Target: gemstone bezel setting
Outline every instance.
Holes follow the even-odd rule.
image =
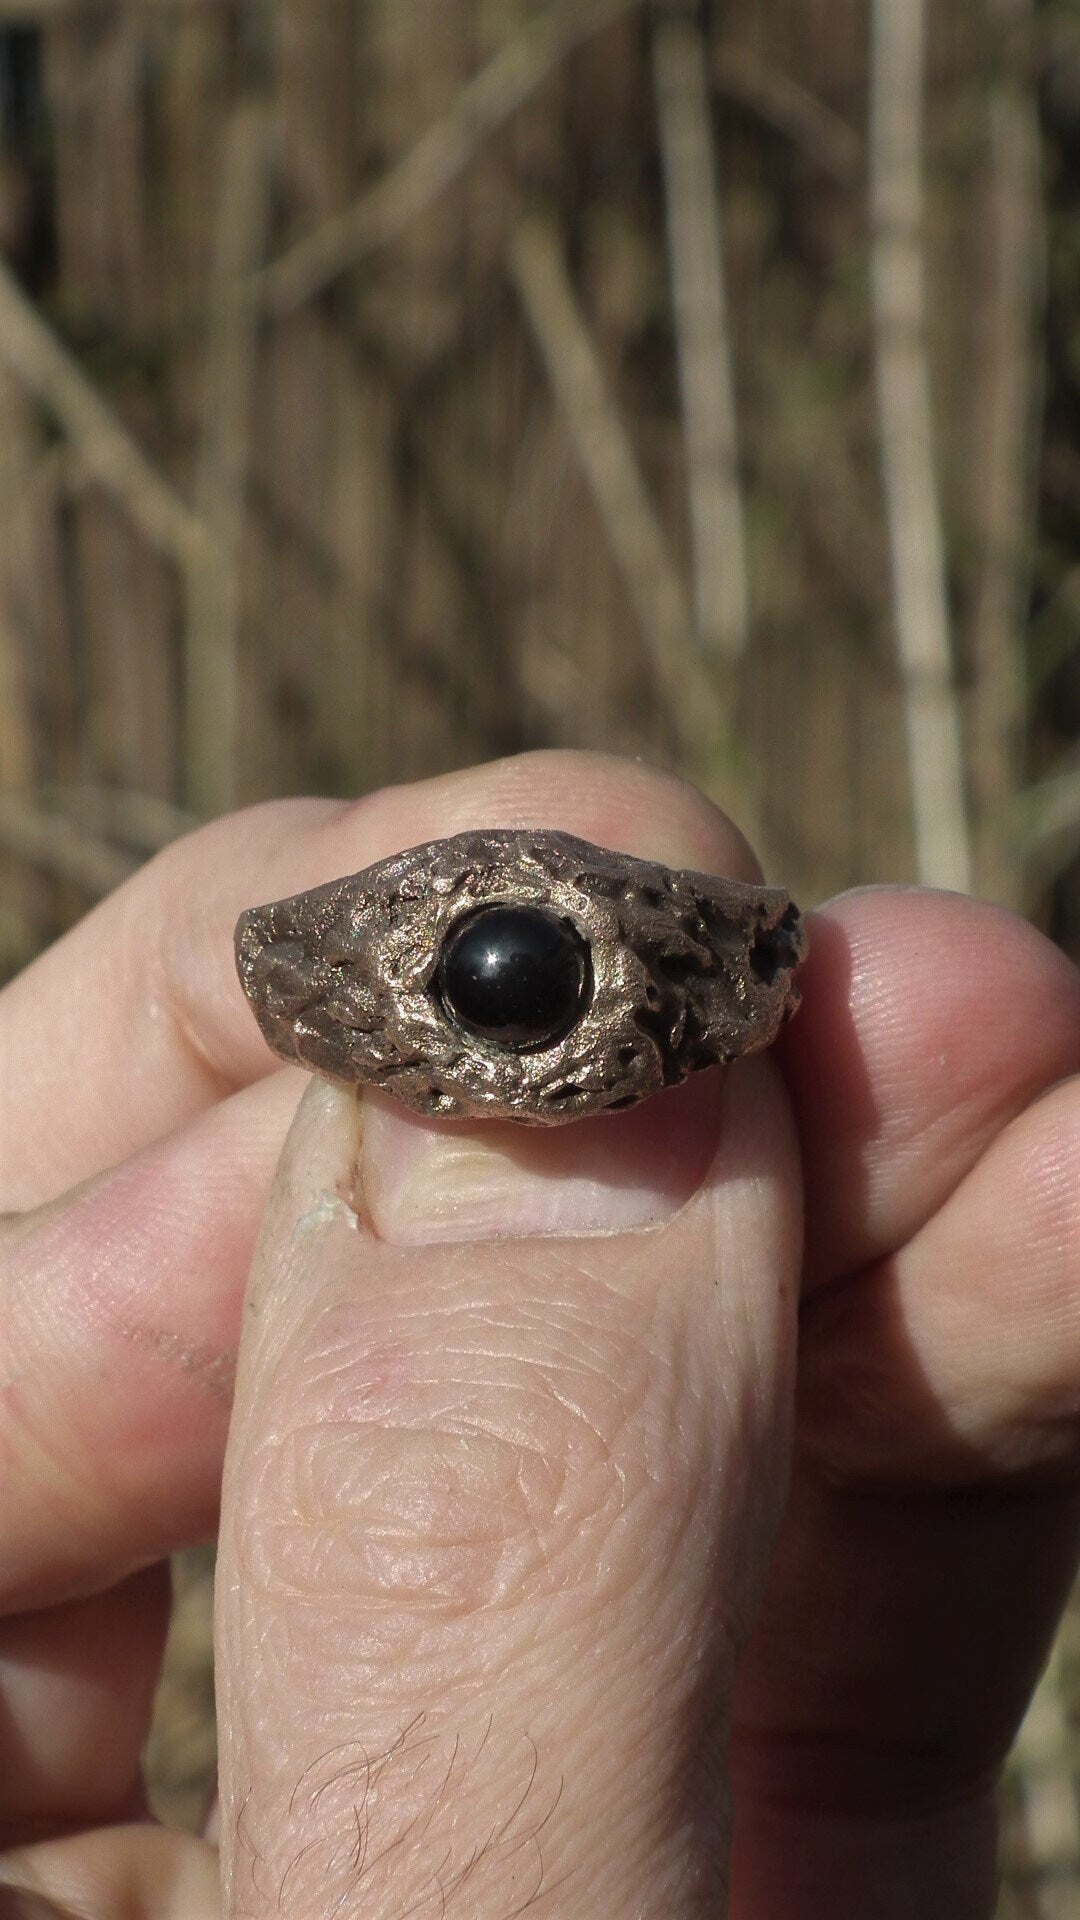
[[[446,1019],[471,1039],[511,1052],[538,1052],[564,1041],[587,1011],[594,987],[589,943],[573,920],[545,905],[501,899],[483,902],[451,924],[442,941],[433,981],[436,1000]]]

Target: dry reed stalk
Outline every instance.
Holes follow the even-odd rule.
[[[0,371],[0,788],[15,789],[29,787],[35,775],[35,734],[28,683],[29,639],[20,632],[9,610],[13,601],[20,596],[26,569],[27,519],[25,508],[26,479],[35,457],[35,440],[24,396],[7,371]]]
[[[139,7],[112,6],[87,19],[52,23],[38,51],[52,119],[57,221],[58,288],[66,310],[83,315],[106,341],[129,333],[151,339],[161,320],[160,227],[153,215],[145,126],[144,88],[152,17]],[[78,663],[84,706],[83,766],[109,782],[157,792],[172,792],[176,774],[175,647],[178,583],[174,570],[148,542],[126,506],[96,485],[84,490],[64,519],[70,599],[77,605]],[[125,353],[114,411],[118,425],[136,441],[160,433],[161,415],[153,385],[144,376],[131,380]]]
[[[511,141],[491,142],[450,190],[420,209],[395,236],[392,252],[355,281],[356,302],[375,338],[397,339],[399,366],[407,359],[416,374],[453,343],[466,346],[470,295],[475,291],[476,235],[469,215],[480,208],[490,223],[505,230],[505,219],[492,222],[492,202],[497,194],[505,201],[509,184],[497,179]],[[366,27],[363,54],[372,94],[365,120],[367,150],[383,154],[382,178],[401,164],[453,108],[490,44],[472,0],[415,0],[407,10],[390,1],[374,9]],[[334,207],[351,204],[356,193],[356,161]],[[521,17],[520,0],[501,8],[504,36]],[[499,243],[487,241],[495,256],[488,269],[499,272]]]
[[[263,252],[269,201],[268,122],[264,105],[247,100],[235,109],[225,144],[216,246],[211,270],[200,442],[196,478],[196,509],[211,538],[205,561],[190,573],[184,651],[185,780],[188,803],[195,814],[208,817],[227,811],[236,801],[240,673],[238,656],[240,603],[239,554],[243,527],[252,389],[256,352],[257,315],[246,293],[246,281]]]
[[[174,668],[175,580],[116,503],[95,486],[76,496],[64,532],[70,577],[78,581],[78,659],[85,699],[83,737],[84,762],[104,781],[164,793],[174,790],[177,739],[173,697]]]
[[[711,121],[707,53],[693,0],[658,0],[652,47],[686,458],[696,621],[699,643],[731,663],[745,652],[749,631],[749,591],[731,335],[724,268],[721,205]]]
[[[27,298],[8,268],[0,261],[0,358],[65,430],[84,472],[102,484],[119,502],[157,551],[183,569],[201,565],[207,550],[207,535],[197,515],[158,473]]]
[[[338,516],[336,456],[339,444],[344,468],[369,466],[373,448],[351,402],[367,378],[354,329],[355,303],[349,289],[331,308],[315,302],[268,325],[259,388],[266,401],[252,424],[253,515],[245,542],[246,615],[261,641],[248,666],[252,704],[264,708],[244,773],[248,784],[264,791],[292,791],[317,785],[352,785],[372,726],[368,634],[342,578],[335,538]],[[276,192],[316,227],[340,213],[355,191],[358,143],[366,136],[379,144],[368,123],[382,95],[383,71],[370,43],[384,7],[341,5],[338,0],[280,0],[273,17]],[[334,650],[338,615],[359,647],[351,675]],[[375,490],[392,511],[395,476],[391,465],[379,471]],[[356,75],[364,76],[365,110],[357,115]],[[353,530],[354,573],[357,548],[365,542],[366,530],[359,524]]]
[[[0,25],[44,25],[101,11],[102,0],[0,0]],[[141,8],[175,12],[205,10],[223,10],[223,0],[137,0]]]
[[[0,368],[0,795],[30,787],[36,775],[43,742],[37,717],[35,635],[28,629],[27,608],[34,608],[30,496],[41,459],[40,437],[31,404],[9,372]],[[11,848],[0,881],[3,909],[2,941],[8,960],[19,960],[33,951],[42,939],[44,908],[41,877]]]
[[[84,11],[94,0],[0,0],[0,25],[33,26],[45,24],[78,11]]]
[[[509,265],[525,313],[643,633],[656,683],[663,697],[675,735],[693,752],[717,746],[716,696],[693,654],[690,610],[662,528],[652,504],[622,417],[609,393],[589,330],[571,283],[560,236],[553,222],[532,217],[521,222],[510,240]]]
[[[271,311],[285,314],[303,303],[369,253],[391,240],[458,178],[487,138],[500,127],[574,48],[634,6],[641,0],[556,0],[515,35],[460,89],[447,113],[434,123],[373,187],[362,194],[347,210],[329,219],[253,279],[253,291]]]
[[[1068,568],[1057,582],[1050,596],[1032,624],[1032,633],[1036,643],[1029,666],[1033,694],[1042,691],[1051,675],[1057,672],[1076,651],[1080,637],[1080,563]]]
[[[1080,1891],[1080,1818],[1070,1757],[1071,1739],[1061,1640],[1059,1636],[1016,1739],[1011,1763],[1017,1774],[1023,1813],[1025,1850],[1034,1872],[1031,1896],[1033,1920],[1073,1920]]]
[[[934,426],[926,330],[924,271],[922,120],[925,0],[872,0],[869,157],[872,223],[871,270],[880,449],[893,589],[893,609],[908,752],[918,879],[925,883],[967,892],[972,884],[972,864],[965,801],[960,712],[954,684],[942,530],[934,455]]]
[[[63,636],[70,655],[57,672],[55,702],[64,677],[80,688],[78,760],[55,768],[146,791],[172,792],[176,776],[175,639],[178,594],[201,562],[202,530],[192,509],[141,450],[138,433],[160,431],[157,395],[147,379],[126,380],[115,408],[93,389],[73,357],[29,306],[25,317],[36,333],[36,389],[60,421],[81,488],[51,533],[63,556]],[[42,37],[40,57],[50,116],[59,295],[68,311],[91,317],[108,340],[129,330],[153,339],[162,321],[161,221],[155,215],[147,156],[146,73],[154,21],[142,8],[113,6],[86,20],[58,15]]]
[[[157,77],[154,136],[159,162],[154,192],[168,216],[161,253],[161,299],[167,322],[204,316],[219,212],[224,146],[232,108],[244,87],[237,81],[237,13],[231,5],[201,4],[179,12],[155,0],[146,57]],[[169,368],[170,403],[177,411],[178,435],[187,446],[198,447],[205,364],[205,336],[195,327],[180,326]]]
[[[25,681],[25,643],[4,611],[0,611],[0,789],[27,787],[33,778],[33,730],[28,709]],[[5,425],[2,403],[0,399],[0,439]],[[4,556],[0,553],[0,577],[5,571]],[[0,487],[0,516],[4,514],[2,486]]]
[[[1000,62],[988,102],[990,143],[989,190],[990,288],[982,306],[982,342],[975,389],[980,431],[975,473],[978,530],[982,549],[971,631],[973,679],[969,702],[970,767],[975,814],[976,875],[981,892],[1010,906],[1018,902],[1017,848],[1011,832],[1011,803],[1017,793],[1024,712],[1022,641],[1032,540],[1037,345],[1034,322],[1042,279],[1042,233],[1039,182],[1039,134],[1033,80],[1017,56],[1020,33],[1029,41],[1033,18],[1032,0],[988,0],[989,21],[1001,40]]]
[[[95,897],[108,893],[130,876],[140,863],[87,832],[73,822],[47,812],[31,799],[0,791],[0,848],[37,868],[62,879]]]
[[[210,1547],[186,1549],[171,1556],[173,1601],[168,1634],[142,1763],[153,1814],[167,1826],[178,1827],[216,1842],[216,1733],[214,1716],[213,1623],[214,1551]]]
[[[78,676],[78,614],[71,589],[68,496],[82,479],[67,442],[58,442],[38,455],[25,483],[21,504],[23,517],[15,549],[22,572],[22,611],[34,642],[28,656],[33,698],[42,720],[38,730],[36,780],[78,778],[84,769],[81,730],[82,687]],[[38,411],[31,398],[19,393],[27,413]],[[43,439],[46,430],[39,416],[35,430]]]
[[[1013,832],[1022,854],[1020,866],[1024,880],[1020,904],[1028,913],[1035,909],[1040,891],[1055,880],[1080,853],[1080,752],[1069,754],[1052,773],[1017,795],[1013,808]]]
[[[465,446],[446,416],[449,392],[464,386],[478,421],[482,402],[466,365],[477,275],[468,216],[487,180],[488,154],[438,202],[421,209],[397,235],[392,253],[353,281],[353,308],[366,352],[339,326],[326,344],[334,401],[328,436],[326,537],[334,568],[327,600],[326,660],[333,694],[327,705],[326,740],[340,767],[362,765],[367,781],[394,780],[396,767],[422,771],[448,753],[481,758],[489,743],[477,743],[476,716],[498,674],[490,655],[498,637],[467,612],[473,577]],[[450,110],[490,45],[485,30],[507,33],[521,15],[516,3],[491,22],[468,0],[416,0],[408,10],[388,0],[364,12],[361,57],[371,92],[363,132],[366,153],[379,152],[393,172]],[[444,447],[454,473],[446,518],[434,500],[430,440]],[[335,204],[315,208],[328,214],[354,201],[358,158],[354,144],[349,167],[339,169]],[[489,671],[482,679],[475,671],[477,643],[488,648]],[[388,347],[398,378],[388,382],[378,363]],[[477,554],[478,571],[490,570],[489,556]],[[431,369],[443,360],[443,376],[433,382]]]
[[[22,637],[0,614],[0,804],[16,784],[29,781],[34,739],[26,696]],[[0,870],[0,975],[34,951],[41,937],[37,878],[28,866],[22,848],[6,844],[1,826],[0,830]]]
[[[46,783],[31,798],[102,840],[117,842],[136,851],[151,854],[197,828],[200,823],[195,816],[154,795],[127,789],[105,788],[80,781],[72,784]]]
[[[840,116],[799,83],[761,58],[752,48],[724,43],[716,49],[713,60],[713,81],[718,90],[748,108],[810,156],[822,170],[844,185],[854,185],[860,177],[865,163],[865,145],[856,131]]]

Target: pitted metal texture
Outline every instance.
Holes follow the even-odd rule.
[[[787,893],[639,860],[555,831],[486,828],[403,851],[357,874],[243,914],[236,930],[236,958],[241,982],[269,1045],[282,1057],[342,1083],[371,1082],[427,1115],[508,1118],[543,1126],[629,1106],[698,1069],[728,1062],[771,1043],[800,1000],[793,974],[807,951],[801,915]],[[466,1028],[448,1005],[440,969],[447,943],[467,917],[490,906],[543,907],[584,947],[588,983],[570,1029],[549,1045],[507,1045]]]

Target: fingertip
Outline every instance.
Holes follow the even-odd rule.
[[[1080,971],[1033,926],[997,905],[925,888],[870,887],[841,894],[808,917],[809,957],[801,974],[802,1008],[781,1039],[779,1055],[799,1117],[808,1190],[808,1233],[812,1279],[847,1270],[892,1250],[927,1220],[1003,1125],[1050,1084],[1080,1067]]]
[[[1080,972],[1055,945],[1029,923],[995,904],[924,887],[867,887],[842,894],[808,916],[809,956],[800,977],[805,1007],[784,1038],[785,1057],[799,1072],[804,1055],[826,1086],[830,1066],[862,1060],[865,1072],[879,1082],[878,1095],[890,1094],[913,1075],[913,1092],[922,1095],[924,1073],[935,1059],[957,1056],[975,1079],[1023,1068],[1028,1052],[1040,1059],[1058,1049],[1063,1073],[1080,1061]]]

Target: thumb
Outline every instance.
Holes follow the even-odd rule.
[[[332,1913],[349,1898],[374,1916],[465,1911],[481,1920],[535,1908],[555,1917],[717,1912],[726,1875],[725,1751],[734,1658],[757,1600],[784,1488],[800,1230],[797,1160],[780,1080],[761,1056],[722,1074],[707,1072],[634,1110],[550,1132],[421,1122],[380,1101],[314,1082],[301,1103],[276,1180],[251,1278],[224,1498],[218,1605],[223,1866],[227,1915]]]

